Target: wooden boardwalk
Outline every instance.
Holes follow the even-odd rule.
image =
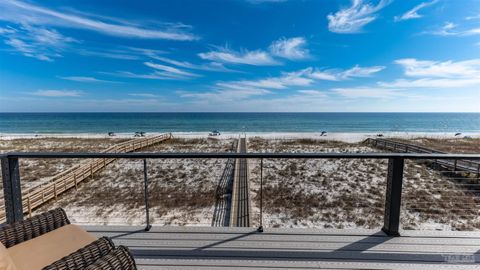
[[[224,170],[216,188],[215,195],[215,202],[214,211],[212,219],[212,226],[230,226],[230,216],[232,200],[232,194],[234,178],[235,168],[235,159],[231,158],[227,160],[225,165]],[[238,147],[238,142],[235,142],[232,146],[232,150],[236,150]]]
[[[250,205],[248,175],[247,159],[241,158],[237,159],[235,169],[235,176],[233,186],[232,204],[231,211],[231,215],[230,226],[235,227],[250,227]],[[246,138],[239,138],[238,153],[247,153]]]
[[[364,142],[377,148],[395,152],[414,153],[438,153],[443,154],[446,152],[443,152],[428,148],[412,144],[405,143],[396,141],[391,139],[375,138],[369,138]],[[475,174],[477,178],[480,177],[480,162],[471,160],[434,160],[434,163],[448,170],[456,172],[463,172]]]
[[[56,199],[61,194],[72,188],[76,189],[80,183],[89,178],[93,178],[94,174],[98,172],[114,161],[114,158],[95,158],[97,159],[82,160],[79,164],[68,169],[52,177],[49,181],[27,189],[22,190],[23,209],[24,213],[31,214],[34,209],[42,205],[52,199]],[[100,152],[103,153],[123,153],[132,152],[153,145],[171,138],[171,133],[154,136],[134,139],[122,143],[116,144]],[[0,208],[0,222],[5,222],[5,212],[4,201],[1,199]]]
[[[148,232],[143,231],[143,227],[115,226],[84,226],[87,230],[98,236],[110,236],[115,243],[127,246],[134,255],[140,269],[345,269],[397,269],[408,270],[429,269],[433,270],[450,269],[480,269],[480,232],[405,231],[401,231],[402,237],[389,237],[382,232],[370,230],[306,229],[281,229],[267,228],[263,233],[259,233],[253,228],[243,227],[154,227]]]

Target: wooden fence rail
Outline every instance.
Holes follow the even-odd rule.
[[[444,152],[416,145],[400,142],[393,140],[389,139],[371,138],[366,138],[365,143],[381,149],[397,152],[411,153],[444,154]],[[434,163],[439,165],[449,170],[456,172],[460,171],[463,172],[467,172],[473,174],[478,178],[480,177],[480,162],[476,161],[463,159],[457,160],[433,160]]]
[[[42,205],[52,199],[56,199],[61,194],[72,188],[77,189],[78,185],[89,177],[93,179],[94,175],[116,159],[114,158],[97,158],[86,160],[54,176],[47,182],[29,188],[22,191],[22,195],[23,201],[22,205],[24,213],[31,214],[34,209]],[[102,151],[104,153],[126,153],[135,151],[158,143],[169,139],[172,137],[171,133],[167,133],[156,136],[134,139],[114,145]],[[6,221],[5,203],[2,199],[0,203],[0,223]]]

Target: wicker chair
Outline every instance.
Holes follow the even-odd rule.
[[[0,241],[3,245],[0,252],[0,269],[2,264],[7,265],[5,269],[20,270],[26,269],[31,270],[37,269],[52,270],[78,270],[82,269],[99,270],[107,269],[130,270],[136,269],[134,260],[126,247],[120,246],[116,248],[111,240],[105,237],[98,239],[77,226],[71,225],[63,209],[59,208],[22,221],[0,227]],[[64,239],[71,241],[62,247]],[[35,262],[35,256],[40,259]]]

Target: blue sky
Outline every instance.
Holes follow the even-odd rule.
[[[239,0],[111,1],[27,1],[1,0],[0,8],[0,111],[16,112],[179,111],[299,111],[357,111],[378,112],[391,111],[480,112],[480,0],[433,0],[429,1],[371,0],[318,1],[312,0]]]

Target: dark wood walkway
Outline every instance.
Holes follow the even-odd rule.
[[[87,230],[99,236],[109,236],[118,244],[128,246],[134,255],[140,269],[433,269],[480,269],[480,232],[404,231],[401,237],[388,237],[384,233],[370,230],[302,229],[267,229],[262,233],[258,233],[254,228],[210,227],[154,227],[148,232],[143,231],[143,227],[115,226],[84,226]]]
[[[246,158],[239,158],[236,162],[235,176],[233,186],[231,219],[230,226],[235,227],[250,227],[250,201],[249,194],[248,171],[248,164]],[[241,153],[247,153],[246,138],[240,138],[238,152]]]

